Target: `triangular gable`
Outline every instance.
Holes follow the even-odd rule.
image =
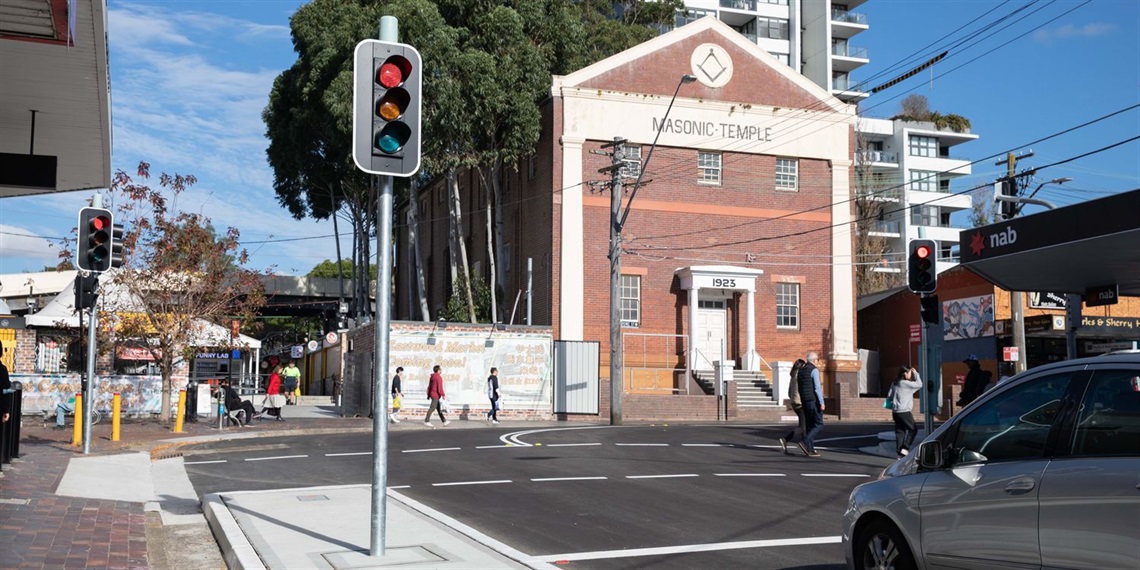
[[[711,87],[703,82],[690,85],[683,89],[682,97],[709,100],[752,103],[787,108],[826,110],[849,114],[851,107],[788,66],[713,16],[707,16],[565,76],[554,78],[552,93],[556,96],[565,88],[598,89],[613,91],[672,95],[682,75],[701,73],[693,69],[693,60],[697,49],[706,44],[713,44],[723,49],[731,60],[732,78],[723,86]]]

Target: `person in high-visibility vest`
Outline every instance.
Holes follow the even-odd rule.
[[[297,367],[294,361],[290,361],[286,368],[282,371],[283,381],[282,389],[291,404],[295,405],[300,394],[300,383],[301,371]]]

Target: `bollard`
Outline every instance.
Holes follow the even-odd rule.
[[[74,424],[72,445],[81,445],[82,441],[82,423],[83,403],[82,394],[76,394],[74,410]]]
[[[119,392],[113,393],[112,414],[112,441],[120,441],[120,422],[121,400],[121,396]]]
[[[177,414],[174,431],[176,433],[181,433],[183,430],[183,422],[186,404],[186,390],[183,389],[179,391]]]

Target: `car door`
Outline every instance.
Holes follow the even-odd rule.
[[[1116,364],[1094,368],[1066,445],[1067,458],[1059,449],[1058,457],[1046,467],[1040,488],[1040,532],[1042,567],[1049,568],[1091,569],[1136,569],[1140,555],[1140,361],[1133,365]]]
[[[986,395],[983,401],[958,417],[943,437],[947,455],[947,465],[930,473],[922,488],[919,501],[923,556],[931,568],[992,569],[1037,569],[1041,563],[1038,535],[1038,496],[1040,483],[1050,461],[1048,444],[1074,379],[1085,374],[1078,368],[1054,370],[1036,376],[1029,376]]]

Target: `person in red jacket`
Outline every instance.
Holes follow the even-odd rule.
[[[277,421],[283,421],[281,414],[281,410],[285,403],[285,397],[281,392],[281,385],[282,381],[281,374],[282,367],[278,365],[273,368],[268,381],[266,398],[262,410],[262,414],[266,414],[267,409],[270,416],[274,416]]]
[[[442,423],[445,427],[451,423],[445,418],[441,402],[446,396],[444,391],[440,365],[433,366],[433,372],[429,379],[427,396],[430,400],[430,405],[424,420],[425,425],[432,426],[430,418],[433,411],[437,412]]]

